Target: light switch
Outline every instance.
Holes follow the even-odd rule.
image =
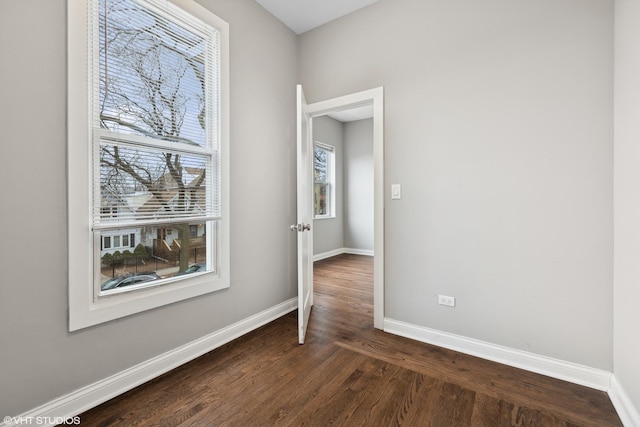
[[[401,185],[399,184],[392,184],[391,187],[391,199],[401,199]]]

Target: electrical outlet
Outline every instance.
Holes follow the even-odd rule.
[[[455,297],[447,296],[443,295],[439,295],[438,298],[438,303],[441,305],[449,306],[451,307],[455,307]]]

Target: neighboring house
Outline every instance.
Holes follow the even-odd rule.
[[[158,193],[154,194],[144,191],[129,194],[117,200],[109,200],[102,209],[103,217],[108,216],[129,221],[136,218],[162,218],[161,212],[168,209],[174,211],[183,210],[200,213],[204,212],[205,200],[204,169],[186,167],[181,179],[186,183],[184,192],[179,191],[176,182],[169,173],[164,174],[157,182]],[[137,228],[132,227],[106,231],[102,233],[101,246],[101,256],[119,251],[128,250],[132,252],[139,243],[145,246],[152,255],[165,259],[171,258],[176,250],[180,250],[179,231],[175,226],[150,226]],[[204,239],[206,228],[204,224],[189,225],[190,248],[204,248],[205,244]],[[181,195],[184,199],[180,201]]]

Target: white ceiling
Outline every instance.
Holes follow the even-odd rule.
[[[354,11],[374,3],[379,0],[256,0],[256,2],[286,25],[288,27],[297,34],[301,34],[314,28],[348,14]]]
[[[332,118],[341,122],[347,122],[365,119],[373,117],[373,105],[372,104],[364,106],[352,108],[352,109],[335,112],[332,112],[326,115]]]

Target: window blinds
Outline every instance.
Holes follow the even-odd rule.
[[[94,0],[94,15],[99,17],[91,26],[93,44],[90,49],[93,61],[90,83],[92,90],[92,111],[93,229],[100,229],[157,223],[199,222],[220,217],[220,189],[219,58],[219,32],[166,1],[146,0]]]

